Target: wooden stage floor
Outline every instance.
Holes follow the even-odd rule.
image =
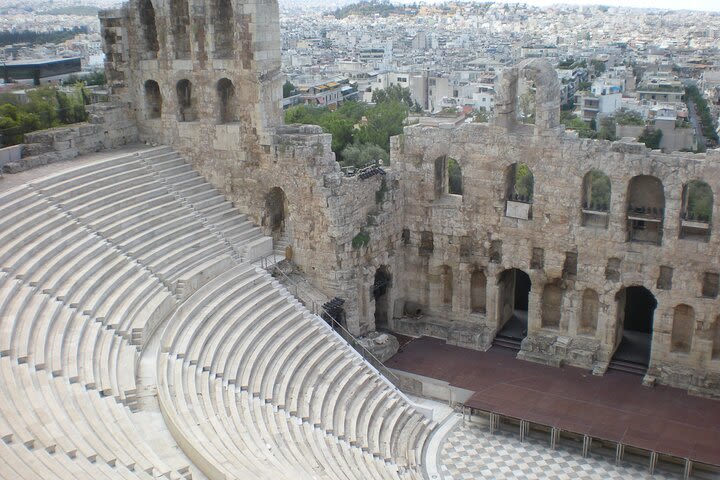
[[[682,390],[661,386],[650,388],[642,386],[642,377],[618,372],[609,372],[602,376],[593,376],[589,371],[571,367],[555,368],[516,359],[513,352],[496,348],[483,352],[447,345],[441,340],[425,337],[412,341],[386,363],[387,367],[449,382],[453,386],[464,388],[475,392],[465,404],[469,407],[601,439],[711,465],[720,465],[720,401],[691,396]]]

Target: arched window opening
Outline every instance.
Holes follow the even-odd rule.
[[[189,59],[191,54],[190,31],[190,21],[188,0],[171,0],[170,5],[171,28],[174,43],[175,59]]]
[[[519,123],[535,125],[536,120],[537,89],[534,80],[526,78],[521,78],[518,80],[517,91],[517,105],[516,103],[517,120]]]
[[[684,186],[682,197],[681,222],[681,238],[700,241],[708,241],[710,236],[714,197],[711,187],[705,182],[698,180],[693,180]]]
[[[214,46],[215,58],[231,58],[233,53],[234,23],[234,18],[231,0],[215,0],[214,5],[214,17],[212,23],[214,30]]]
[[[162,98],[159,86],[157,82],[153,80],[149,80],[144,83],[146,110],[146,115],[148,119],[156,119],[161,117],[162,113]]]
[[[192,85],[190,81],[186,79],[178,81],[176,88],[178,108],[179,122],[190,122],[196,120],[195,103],[192,94]]]
[[[542,296],[541,319],[542,327],[547,328],[552,328],[556,329],[560,327],[562,303],[563,301],[563,292],[561,288],[554,284],[549,284],[544,287]]]
[[[159,47],[156,24],[155,11],[153,6],[151,0],[140,0],[139,7],[139,14],[146,51],[146,58],[156,58]]]
[[[585,175],[583,182],[583,197],[582,201],[583,225],[590,226],[597,226],[607,228],[609,216],[611,197],[611,183],[609,177],[599,170],[592,170]]]
[[[441,267],[442,298],[443,304],[448,305],[452,305],[453,295],[453,275],[451,267],[445,265]]]
[[[458,162],[453,158],[449,158],[447,162],[448,191],[449,194],[456,195],[463,195],[462,175],[462,171],[460,166]]]
[[[523,163],[517,163],[509,166],[506,176],[506,217],[522,219],[532,219],[532,206],[534,194],[534,175],[528,166]]]
[[[693,335],[695,328],[695,320],[694,309],[687,305],[682,304],[675,307],[673,314],[673,321],[671,337],[671,352],[689,353],[691,348]]]
[[[474,313],[479,313],[483,314],[486,313],[486,297],[487,281],[485,273],[481,270],[475,270],[471,276],[471,311]]]
[[[661,245],[664,219],[665,198],[663,184],[657,177],[642,175],[631,179],[628,189],[627,221],[628,241],[651,243]]]
[[[437,158],[434,163],[434,184],[435,198],[440,198],[445,192],[445,186],[447,182],[447,157],[443,156]]]
[[[220,124],[230,123],[237,122],[238,120],[236,112],[235,89],[231,81],[224,77],[223,79],[219,80],[217,86],[217,90],[219,102],[219,110]]]
[[[599,306],[599,297],[598,293],[591,289],[587,289],[583,292],[581,314],[578,330],[578,333],[584,335],[595,335],[597,329],[597,325]]]

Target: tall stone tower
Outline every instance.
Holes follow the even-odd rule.
[[[244,0],[132,0],[119,9],[102,12],[100,16],[104,43],[108,80],[116,99],[125,102],[136,119],[142,139],[158,143],[165,143],[194,156],[210,149],[232,151],[237,155],[253,155],[261,150],[260,145],[269,145],[271,133],[281,122],[281,91],[279,14],[277,1]]]

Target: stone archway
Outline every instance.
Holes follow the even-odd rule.
[[[493,344],[516,350],[520,350],[520,342],[527,336],[528,324],[529,298],[532,284],[529,275],[521,270],[513,268],[503,271],[498,278],[498,305],[497,310],[498,332]]]
[[[646,288],[642,286],[629,286],[621,289],[616,296],[617,310],[617,320],[616,329],[617,333],[615,350],[610,367],[619,370],[635,373],[645,373],[650,361],[654,319],[657,302],[653,294]]]
[[[377,269],[375,273],[372,294],[375,304],[375,328],[385,329],[389,328],[390,312],[390,292],[392,285],[391,281],[392,279],[387,266],[383,265]]]
[[[535,131],[553,129],[560,125],[560,97],[561,86],[556,72],[551,63],[545,59],[526,59],[516,66],[505,69],[498,80],[495,101],[496,124],[507,128],[517,124],[518,86],[521,80],[532,81],[535,85]]]
[[[287,198],[282,188],[278,187],[274,187],[267,193],[265,201],[265,226],[269,229],[269,233],[275,241],[279,241],[285,236],[287,228],[288,204]]]

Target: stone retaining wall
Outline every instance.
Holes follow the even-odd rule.
[[[138,142],[138,131],[135,122],[129,118],[126,107],[120,104],[100,103],[86,106],[89,116],[88,122],[33,132],[26,134],[22,157],[4,164],[3,171],[7,173],[16,173],[56,162],[70,160],[82,155]]]

